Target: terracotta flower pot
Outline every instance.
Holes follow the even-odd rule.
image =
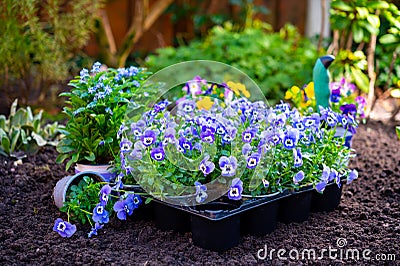
[[[94,180],[99,182],[103,182],[103,177],[97,173],[96,172],[88,171],[84,171],[76,174],[72,176],[66,176],[61,179],[57,182],[55,187],[53,191],[53,197],[55,205],[59,208],[63,206],[66,199],[67,192],[71,185],[79,183],[81,179],[85,176],[89,176],[94,179]]]
[[[109,164],[101,165],[92,165],[80,164],[76,164],[75,169],[75,173],[77,174],[86,171],[94,172],[99,174],[102,178],[102,181],[109,182],[113,180],[114,180],[117,175],[116,174],[111,172],[110,166]]]

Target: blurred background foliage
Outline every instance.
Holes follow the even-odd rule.
[[[152,72],[182,60],[201,59],[213,59],[233,65],[243,71],[255,80],[272,103],[284,98],[282,93],[292,85],[301,86],[312,79],[311,71],[316,58],[322,54],[331,53],[338,57],[330,69],[335,80],[345,77],[358,85],[362,92],[369,94],[371,103],[376,97],[389,96],[391,90],[398,88],[400,71],[399,51],[400,27],[399,0],[376,1],[358,0],[321,0],[321,4],[330,9],[330,25],[333,36],[317,43],[318,38],[304,38],[304,18],[308,15],[307,0],[223,0],[219,1],[205,0],[56,0],[41,1],[37,0],[5,0],[0,3],[0,100],[0,113],[7,113],[11,102],[18,96],[22,105],[47,106],[56,114],[61,104],[57,96],[61,90],[66,90],[67,81],[77,74],[79,69],[99,60],[112,68],[133,65],[147,66]]]

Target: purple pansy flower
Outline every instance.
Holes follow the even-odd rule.
[[[161,147],[157,147],[152,149],[150,154],[152,159],[157,160],[155,161],[160,161],[164,160],[165,156],[165,153],[163,148]]]
[[[320,177],[320,180],[325,182],[326,183],[328,182],[330,174],[330,168],[328,166],[324,165],[323,164],[323,169],[322,173]]]
[[[105,206],[100,203],[98,204],[97,204],[93,210],[93,214],[92,218],[94,222],[98,222],[103,224],[109,222],[109,215],[107,210],[105,210]]]
[[[250,152],[252,150],[252,146],[248,143],[247,143],[243,145],[242,150],[242,154],[245,156],[247,156]]]
[[[129,194],[124,200],[116,202],[113,208],[116,213],[117,211],[117,217],[121,220],[126,220],[127,215],[131,216],[134,210],[135,209],[139,207],[137,206],[141,203],[141,199],[139,195]]]
[[[253,169],[254,168],[258,165],[259,161],[260,161],[261,155],[260,153],[254,153],[248,157],[247,160],[247,168]]]
[[[354,180],[358,178],[358,171],[355,169],[353,169],[349,174],[347,180],[347,184],[349,184]]]
[[[192,113],[196,106],[196,102],[192,100],[184,100],[186,101],[182,101],[178,106],[178,111],[184,114],[188,114]]]
[[[185,138],[184,137],[180,137],[182,138],[179,138],[179,143],[180,151],[184,153],[186,153],[186,151],[191,151],[193,148],[193,146],[191,142]]]
[[[294,166],[297,167],[299,167],[303,165],[303,163],[301,149],[299,148],[295,149],[293,149]]]
[[[338,121],[337,115],[333,112],[332,111],[328,111],[324,120],[326,121],[328,125],[332,127],[336,126],[336,125]]]
[[[235,178],[232,180],[232,184],[228,192],[228,198],[232,200],[240,200],[242,196],[243,188],[243,182],[239,179],[241,178]]]
[[[338,177],[338,172],[334,169],[330,169],[331,171],[329,175],[328,182],[332,182],[334,180]]]
[[[289,128],[285,133],[283,140],[283,146],[287,149],[293,149],[297,144],[299,137],[299,130],[294,128]]]
[[[125,138],[124,137],[120,143],[120,149],[122,153],[125,153],[130,151],[132,147],[133,143],[127,139]]]
[[[305,176],[304,172],[302,170],[300,171],[294,175],[293,180],[294,184],[298,185],[304,178]]]
[[[214,142],[215,138],[214,134],[212,130],[208,128],[207,128],[201,132],[200,136],[202,140],[202,141],[212,144]]]
[[[335,103],[339,102],[341,96],[340,87],[338,86],[334,86],[336,87],[332,89],[330,99],[331,102]]]
[[[236,173],[237,163],[237,159],[233,156],[228,157],[224,156],[221,156],[219,160],[219,165],[222,171],[221,175],[223,176],[230,177],[235,175]]]
[[[246,143],[250,143],[253,139],[254,138],[256,133],[256,129],[252,128],[247,128],[244,132],[243,130],[242,137],[242,141]]]
[[[141,140],[144,146],[145,145],[147,147],[153,144],[156,140],[156,135],[154,131],[152,130],[147,129],[141,137]]]
[[[350,114],[354,115],[357,111],[357,108],[355,104],[345,104],[340,107],[340,109],[342,112],[342,113],[346,115],[346,114]]]
[[[57,232],[61,237],[71,237],[76,231],[76,225],[73,225],[66,221],[64,221],[60,218],[57,218],[53,227],[53,231]]]
[[[206,186],[201,184],[201,183],[197,181],[194,183],[196,190],[196,202],[198,203],[202,203],[207,199],[208,195],[206,192],[207,191],[207,187]]]
[[[318,191],[316,192],[322,193],[324,191],[327,184],[326,181],[323,180],[316,184],[315,189]]]
[[[105,184],[107,185],[104,185],[101,189],[99,193],[100,197],[100,202],[104,207],[107,204],[109,197],[110,194],[112,189],[110,185],[109,184]]]
[[[88,234],[88,236],[89,238],[94,235],[97,235],[97,231],[102,228],[103,228],[104,225],[97,223],[95,223],[95,225]]]
[[[209,161],[210,157],[209,155],[206,155],[202,161],[201,162],[199,166],[199,170],[203,172],[204,176],[205,176],[211,173],[215,168],[215,164],[211,161]]]

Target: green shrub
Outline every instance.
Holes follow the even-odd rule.
[[[17,95],[26,105],[29,100],[33,102],[38,99],[44,100],[49,91],[56,84],[67,79],[71,68],[74,64],[74,58],[87,42],[94,27],[96,11],[104,0],[79,0],[63,1],[51,0],[47,1],[33,0],[3,0],[0,4],[0,86],[4,92],[11,95],[11,100]]]
[[[285,90],[294,84],[305,84],[312,80],[312,71],[315,61],[318,57],[318,53],[315,46],[307,39],[303,38],[294,26],[287,25],[276,33],[271,32],[270,26],[259,22],[254,22],[252,26],[246,28],[242,31],[236,31],[231,24],[227,24],[223,27],[217,26],[211,29],[204,41],[193,41],[187,46],[183,46],[176,48],[168,47],[157,50],[157,55],[152,55],[147,58],[146,65],[153,72],[176,63],[190,60],[205,59],[219,61],[230,65],[236,67],[251,77],[260,87],[271,104],[283,98]]]

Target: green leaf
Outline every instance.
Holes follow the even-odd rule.
[[[353,38],[356,43],[360,43],[363,39],[364,35],[363,29],[356,23],[352,24],[352,26]]]
[[[400,43],[400,37],[398,37],[392,34],[386,34],[381,37],[380,36],[379,42],[383,44],[396,44]]]
[[[56,163],[60,164],[64,162],[68,157],[69,159],[69,154],[59,154],[56,159]]]
[[[75,147],[70,146],[66,145],[57,145],[56,149],[57,151],[57,152],[65,154],[65,153],[69,153],[75,151]]]
[[[18,103],[18,99],[15,99],[11,106],[10,110],[10,114],[9,117],[11,117],[15,115]]]
[[[354,8],[346,3],[342,1],[333,1],[331,4],[331,8],[344,11],[351,12],[355,9]]]
[[[379,29],[380,25],[380,21],[379,16],[378,16],[374,14],[369,14],[367,17],[367,21],[369,22],[371,26],[377,29]]]
[[[364,7],[356,7],[357,13],[359,14],[359,18],[362,19],[368,18],[367,17],[369,14],[368,9]]]
[[[147,199],[146,197],[145,204],[146,204],[150,203],[152,200],[152,198],[148,197]]]
[[[1,148],[3,149],[5,153],[10,154],[10,141],[7,136],[3,136],[1,140]]]
[[[85,156],[84,158],[89,161],[91,162],[95,161],[96,158],[94,153],[92,152],[91,151],[89,156]]]
[[[362,91],[366,93],[369,91],[369,80],[367,76],[359,69],[352,66],[351,67],[351,75],[355,82],[358,88]]]
[[[384,1],[367,1],[366,6],[368,8],[372,10],[381,9],[388,9],[389,7],[389,6],[388,2]]]
[[[16,128],[14,128],[11,135],[11,140],[10,153],[13,153],[15,150],[15,148],[18,142],[20,135],[20,130]]]
[[[400,126],[397,126],[396,128],[396,132],[399,139],[400,139]]]
[[[5,129],[6,125],[6,121],[7,121],[6,117],[4,115],[0,115],[0,129]]]
[[[34,132],[31,133],[32,138],[36,141],[37,145],[41,147],[46,145],[47,143],[47,141],[40,135]]]

